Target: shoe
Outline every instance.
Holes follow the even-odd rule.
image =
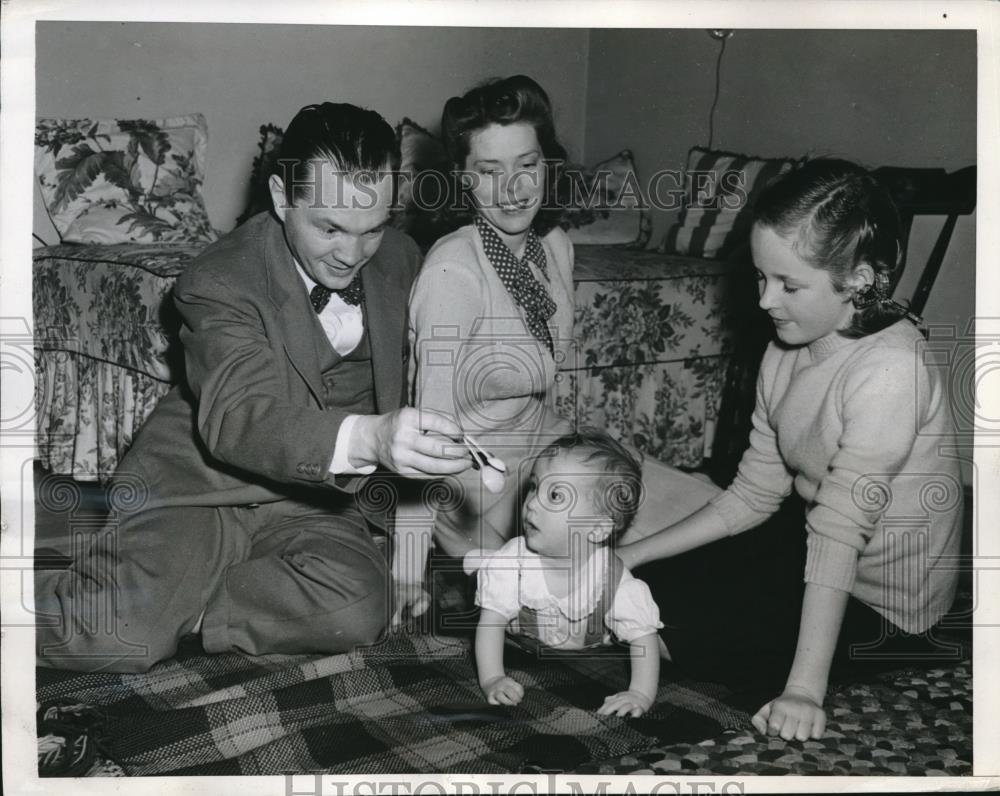
[[[39,777],[125,776],[124,770],[114,761],[107,757],[104,750],[104,715],[96,708],[64,699],[58,699],[39,705],[36,714],[38,767]]]
[[[51,727],[49,732],[38,737],[38,777],[74,777],[85,776],[92,768],[97,758],[97,753],[94,744],[85,732],[64,728],[57,730]]]

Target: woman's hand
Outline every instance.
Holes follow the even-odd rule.
[[[825,730],[826,718],[823,708],[814,698],[803,690],[787,686],[784,693],[761,708],[752,719],[752,724],[758,732],[771,736],[779,736],[786,740],[796,739],[802,741],[821,738]]]
[[[432,537],[433,516],[428,516],[425,505],[402,501],[397,508],[392,560],[389,566],[393,591],[392,615],[390,621],[390,629],[396,629],[402,625],[404,613],[408,613],[410,617],[416,617],[425,613],[431,605],[431,597],[423,584]]]
[[[393,585],[394,589],[393,614],[390,624],[390,629],[396,629],[402,626],[404,611],[411,617],[421,616],[428,610],[431,604],[431,597],[422,582],[407,582],[394,579]]]

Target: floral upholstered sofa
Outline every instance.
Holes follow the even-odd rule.
[[[85,480],[104,480],[110,475],[158,400],[183,376],[183,359],[177,340],[178,318],[169,297],[174,280],[218,233],[210,226],[201,193],[208,131],[203,115],[159,120],[38,120],[36,131],[36,170],[42,197],[62,242],[33,251],[33,284],[38,458],[47,470]],[[707,220],[704,208],[687,208],[657,251],[646,250],[651,227],[641,206],[613,207],[623,174],[636,169],[627,150],[580,174],[611,173],[597,208],[569,208],[563,221],[575,243],[576,345],[573,355],[561,364],[556,397],[565,415],[608,429],[612,434],[675,467],[698,467],[709,451],[731,347],[731,327],[727,320],[734,265],[723,257],[747,220],[715,199],[717,213]],[[403,153],[403,173],[413,175],[444,158],[437,139],[406,118],[397,128]],[[260,200],[267,161],[280,138],[280,128],[264,124],[247,218]],[[397,221],[426,248],[441,232],[401,197]],[[705,168],[707,158],[725,155],[695,149],[688,164]],[[752,163],[742,163],[750,179],[758,178]]]

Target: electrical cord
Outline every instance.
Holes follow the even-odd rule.
[[[720,94],[721,76],[721,65],[728,38],[732,35],[732,31],[720,31],[710,31],[711,36],[718,39],[720,43],[719,51],[716,62],[714,94],[709,116],[709,132],[707,149],[712,149],[714,138],[714,118]]]

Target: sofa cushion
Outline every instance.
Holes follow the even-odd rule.
[[[437,200],[440,194],[439,188],[443,186],[436,178],[421,179],[421,175],[429,171],[437,175],[446,176],[449,169],[448,158],[442,141],[427,130],[405,116],[396,128],[401,154],[399,190],[396,202],[403,208],[411,207],[415,202],[423,209],[431,209],[437,206]]]
[[[39,119],[36,124],[35,145],[35,168],[45,206],[62,242],[115,244],[120,243],[208,243],[216,238],[201,195],[208,138],[207,125],[201,114],[154,120]]]
[[[658,252],[680,254],[708,258],[726,258],[749,240],[753,201],[766,184],[791,167],[795,161],[790,159],[765,159],[694,146],[689,152],[685,174],[686,202],[676,223],[670,227],[658,248]]]
[[[411,236],[425,253],[438,239],[468,221],[462,213],[453,213],[447,204],[458,194],[443,141],[406,116],[396,128],[401,154],[400,173],[394,225]]]
[[[650,238],[651,224],[641,196],[641,188],[631,151],[624,149],[617,154],[590,167],[566,166],[560,186],[560,202],[565,206],[560,222],[574,244],[626,245],[632,248],[644,248]]]

